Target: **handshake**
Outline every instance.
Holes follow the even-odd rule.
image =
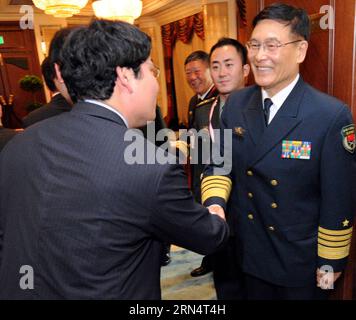
[[[215,214],[222,218],[224,220],[226,220],[225,217],[224,209],[219,205],[214,205],[216,204],[212,205],[211,205],[207,207],[207,208],[211,214]]]

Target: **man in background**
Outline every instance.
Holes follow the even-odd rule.
[[[41,66],[41,70],[44,77],[45,82],[52,95],[51,100],[49,103],[33,111],[23,118],[23,124],[24,128],[25,128],[35,123],[71,110],[71,105],[63,96],[57,89],[55,85],[53,80],[55,76],[54,67],[52,70],[49,58],[45,58]]]
[[[219,129],[220,117],[226,101],[231,93],[237,90],[244,88],[249,74],[250,68],[247,62],[247,49],[238,41],[231,38],[221,38],[217,43],[212,46],[209,55],[210,71],[214,84],[220,94],[215,98],[209,111],[209,120],[206,128],[209,132],[211,140],[215,139],[213,129]],[[235,236],[233,232],[233,224],[231,220],[231,216],[227,212],[227,219],[231,231],[229,240],[226,246],[220,251],[210,256],[205,257],[200,268],[204,268],[207,258],[213,269],[214,283],[218,299],[227,300],[240,299],[244,299],[244,292],[242,275],[238,260],[239,258],[238,249],[235,244]],[[201,117],[200,113],[206,113],[203,109],[197,108],[196,115],[197,120]],[[204,159],[205,164],[209,162],[210,159]]]
[[[184,64],[185,68],[186,79],[189,85],[196,94],[190,99],[188,111],[188,129],[194,129],[198,131],[204,127],[208,126],[210,108],[214,99],[218,93],[211,78],[209,66],[209,55],[205,51],[199,50],[191,53],[186,59]],[[190,146],[197,150],[196,156],[189,165],[191,182],[191,189],[197,202],[201,203],[200,177],[204,168],[202,150],[203,137],[199,136],[195,138],[192,133],[191,133],[189,138]],[[193,270],[191,273],[192,277],[202,276],[212,271],[212,267],[209,258],[204,258],[200,267]],[[196,112],[198,108],[200,110],[198,118],[196,116]]]
[[[72,104],[71,98],[70,98],[66,87],[62,78],[56,75],[56,65],[60,64],[60,52],[64,44],[66,38],[74,28],[64,28],[56,32],[50,44],[49,53],[48,57],[42,62],[41,69],[46,85],[52,94],[51,101],[46,105],[30,113],[22,120],[24,128],[25,128],[35,123],[71,110]]]
[[[197,105],[203,102],[209,101],[218,94],[216,89],[211,78],[209,66],[209,56],[205,51],[199,50],[191,53],[186,59],[184,64],[185,66],[185,71],[186,79],[189,85],[196,94],[190,99],[188,111],[188,129],[192,128],[195,118],[195,111]]]
[[[3,149],[8,142],[9,141],[15,136],[18,130],[5,128],[3,127],[1,119],[2,117],[2,107],[0,104],[0,151]]]

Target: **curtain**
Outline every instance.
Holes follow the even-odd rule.
[[[240,19],[243,26],[245,26],[247,25],[246,10],[246,5],[245,0],[236,0],[238,14]]]

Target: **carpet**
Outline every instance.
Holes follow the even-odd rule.
[[[216,300],[216,295],[214,286],[212,273],[199,277],[191,277],[190,272],[195,268],[200,266],[203,256],[182,248],[172,246],[171,251],[171,263],[168,265],[161,268],[161,277],[162,299],[165,300]]]

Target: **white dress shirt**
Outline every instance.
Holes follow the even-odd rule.
[[[286,87],[280,91],[272,97],[269,97],[267,93],[264,89],[261,89],[262,93],[262,106],[264,105],[264,101],[266,98],[270,98],[272,100],[273,104],[270,108],[269,120],[268,124],[270,124],[273,119],[293,89],[297,83],[300,77],[299,73],[294,80]]]
[[[100,101],[90,99],[86,99],[83,101],[98,105],[107,109],[117,114],[123,121],[127,128],[128,128],[128,123],[127,121],[120,112],[108,105]]]

